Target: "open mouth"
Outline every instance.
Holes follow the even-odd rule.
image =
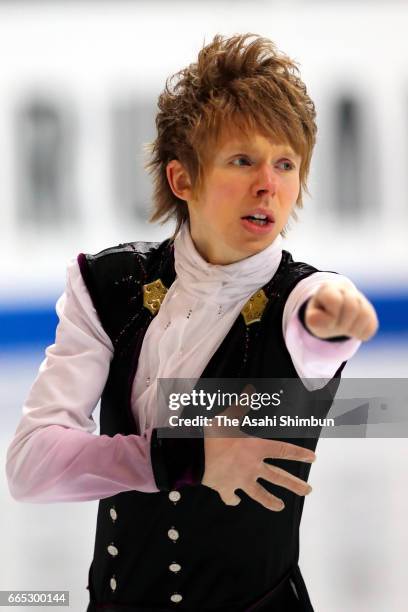
[[[256,225],[260,226],[264,226],[269,224],[273,222],[272,218],[266,215],[260,214],[256,214],[252,215],[248,215],[241,218],[245,219]]]

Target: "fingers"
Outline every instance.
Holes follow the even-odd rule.
[[[219,492],[219,494],[222,500],[226,505],[235,506],[240,505],[238,504],[242,501],[241,500],[234,492],[227,492],[221,491],[223,492]]]
[[[255,482],[243,489],[246,494],[250,496],[253,500],[257,502],[266,508],[273,511],[281,511],[285,506],[282,500],[270,493],[261,485],[257,482]]]
[[[370,302],[365,297],[361,295],[360,300],[360,309],[357,316],[349,323],[347,335],[358,338],[359,339],[365,341],[371,338],[376,332],[378,328],[378,319],[374,308]]]
[[[271,494],[258,482],[259,478],[287,489],[298,495],[307,495],[312,489],[307,483],[281,468],[265,463],[264,458],[273,458],[300,461],[311,463],[316,459],[315,453],[309,449],[286,442],[249,437],[242,440],[214,439],[205,439],[206,468],[202,480],[202,484],[211,488],[218,492],[222,500],[226,505],[235,506],[239,504],[241,500],[235,493],[236,489],[241,489],[254,500],[268,509],[275,511],[283,510],[284,505],[282,500]]]
[[[272,511],[281,511],[285,506],[282,500],[270,493],[262,486],[258,482],[254,481],[253,483],[249,484],[245,487],[240,488],[252,499],[266,508]],[[220,497],[225,504],[231,506],[237,506],[242,500],[234,493],[230,491],[218,491]]]
[[[264,440],[259,438],[257,439],[260,455],[262,460],[268,458],[275,458],[287,460],[292,460],[313,463],[316,459],[315,453],[311,450],[291,443],[273,440]]]
[[[321,292],[317,297],[316,306],[316,317],[320,314],[328,318],[328,329],[339,327],[346,329],[347,326],[352,324],[358,316],[361,302],[358,294],[349,292],[347,294],[344,289],[340,287],[324,287]]]
[[[340,335],[344,335],[357,338],[361,340],[367,340],[374,335],[378,328],[378,321],[375,310],[371,303],[366,299],[364,295],[353,287],[324,283],[309,301],[305,314],[305,323],[312,333],[321,338],[326,338]]]
[[[307,483],[278,467],[269,465],[264,463],[261,471],[258,477],[260,477],[269,482],[285,488],[300,496],[308,495],[312,491],[312,487]],[[269,492],[257,481],[249,481],[246,485],[240,487],[252,499],[266,508],[273,511],[281,511],[285,506],[282,500]],[[241,500],[234,492],[222,490],[219,494],[222,500],[226,505],[237,506]]]
[[[259,476],[271,483],[272,483],[285,488],[301,496],[304,496],[308,494],[312,491],[312,487],[308,483],[286,471],[276,466],[264,463],[263,464],[262,470]]]
[[[303,496],[308,494],[312,491],[312,487],[305,482],[282,469],[275,466],[272,466],[264,463],[261,472],[259,476],[271,483],[281,486],[293,492],[298,495]],[[244,492],[248,494],[252,499],[266,508],[273,511],[281,511],[285,506],[282,500],[266,490],[257,480],[243,488]]]

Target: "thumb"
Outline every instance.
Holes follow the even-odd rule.
[[[305,320],[306,326],[310,328],[329,329],[335,323],[335,319],[334,315],[326,310],[322,306],[316,305],[309,308],[305,315]]]

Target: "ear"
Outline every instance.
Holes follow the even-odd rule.
[[[175,196],[182,200],[187,201],[191,200],[192,196],[192,191],[190,179],[187,171],[181,163],[180,161],[174,159],[169,162],[166,167],[166,173],[169,184]]]

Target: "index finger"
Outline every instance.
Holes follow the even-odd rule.
[[[274,440],[261,440],[262,444],[260,449],[265,458],[276,458],[288,460],[303,461],[301,462],[313,463],[316,459],[316,454],[309,449],[291,443]]]

